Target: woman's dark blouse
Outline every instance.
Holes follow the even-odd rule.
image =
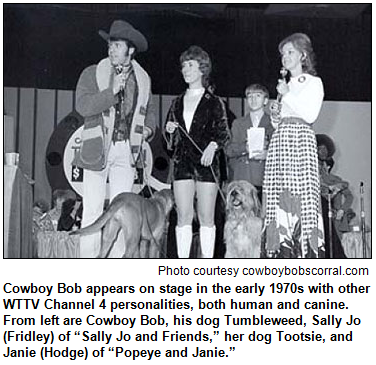
[[[227,115],[225,105],[221,98],[213,94],[206,89],[195,111],[190,130],[188,134],[198,146],[201,150],[201,152],[197,149],[184,133],[178,128],[172,136],[165,134],[168,149],[173,152],[173,156],[174,162],[178,162],[184,159],[190,159],[195,162],[199,163],[203,152],[210,142],[215,141],[218,145],[218,150],[224,147],[230,139],[230,133],[228,125]],[[176,123],[187,132],[183,115],[183,103],[184,93],[173,100],[165,123],[172,122]],[[218,153],[216,153],[212,165],[218,165]]]

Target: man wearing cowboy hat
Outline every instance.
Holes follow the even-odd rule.
[[[84,169],[83,192],[83,210],[82,227],[92,224],[102,213],[106,192],[106,183],[109,178],[110,201],[119,193],[131,191],[134,183],[136,163],[140,161],[142,140],[151,138],[155,130],[155,119],[151,104],[151,83],[149,75],[134,59],[135,53],[144,52],[149,48],[146,38],[130,24],[121,20],[117,20],[112,23],[109,33],[100,30],[99,35],[108,42],[108,57],[102,60],[96,65],[89,66],[81,73],[76,90],[76,109],[85,118],[80,151],[73,164]],[[80,251],[81,257],[96,257],[99,253],[101,242],[101,231],[92,235],[82,236],[80,243]],[[124,251],[124,242],[118,239],[110,255],[112,257],[120,257]]]

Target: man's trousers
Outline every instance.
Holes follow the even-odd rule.
[[[134,182],[135,170],[131,165],[131,157],[129,140],[126,142],[122,141],[111,144],[105,169],[101,171],[84,170],[83,189],[83,210],[82,227],[86,227],[92,223],[103,213],[104,203],[107,195],[112,202],[114,197],[123,192],[131,192]],[[97,257],[100,251],[101,243],[101,230],[96,233],[80,237],[80,258],[93,258]],[[121,231],[108,257],[122,257],[125,248],[123,235]],[[107,179],[109,183],[107,188]]]

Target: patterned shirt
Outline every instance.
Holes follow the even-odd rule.
[[[119,92],[119,102],[115,106],[115,121],[112,142],[121,141],[127,141],[130,135],[130,131],[135,104],[137,100],[137,92],[138,92],[136,80],[133,68],[129,69],[129,75],[126,81],[125,89]]]

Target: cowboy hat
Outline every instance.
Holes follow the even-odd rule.
[[[333,156],[336,150],[334,142],[328,135],[324,134],[316,134],[317,146],[324,145],[325,145],[328,151],[328,158]]]
[[[111,25],[109,33],[104,32],[106,31],[100,30],[98,32],[101,37],[107,41],[111,39],[111,38],[128,40],[135,46],[138,52],[145,52],[148,48],[148,44],[146,39],[142,33],[135,29],[132,25],[125,21],[121,20],[115,20]]]

